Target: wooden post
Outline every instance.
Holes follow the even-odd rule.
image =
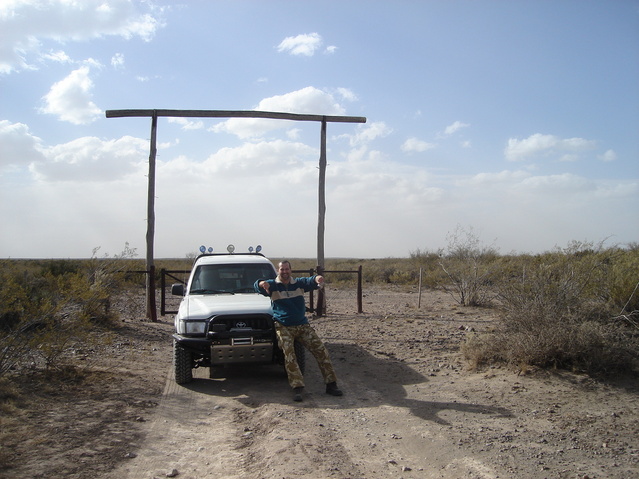
[[[418,294],[418,309],[422,308],[421,307],[422,286],[422,267],[420,267],[419,272]]]
[[[357,293],[357,297],[358,313],[363,313],[363,303],[362,282],[362,265],[360,265],[358,269]]]
[[[157,139],[157,114],[153,113],[152,119],[149,164],[148,187],[147,218],[147,227],[146,242],[147,246],[146,257],[147,274],[146,283],[147,307],[147,318],[154,322],[157,322],[157,315],[155,293],[155,276],[154,253],[154,239],[155,217],[154,207],[155,189],[155,177],[156,155],[157,149],[156,145]]]
[[[325,182],[327,161],[326,154],[326,131],[327,125],[326,118],[323,118],[321,124],[321,139],[319,165],[318,205],[317,251],[317,274],[323,274],[325,267],[325,252],[324,247],[325,225],[326,204],[325,197]],[[321,288],[318,292],[317,312],[317,316],[320,317],[325,313],[325,290]]]

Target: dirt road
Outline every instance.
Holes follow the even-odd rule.
[[[494,320],[494,310],[457,308],[451,298],[433,291],[418,311],[415,294],[394,290],[368,292],[363,315],[352,314],[350,304],[331,304],[332,314],[313,323],[328,344],[345,396],[338,398],[326,395],[314,360],[308,361],[307,390],[303,403],[292,403],[284,372],[278,366],[229,370],[225,377],[209,379],[207,370],[197,371],[196,380],[186,387],[175,385],[168,367],[166,386],[152,420],[145,424],[145,439],[135,457],[123,463],[111,478],[153,478],[176,472],[183,478],[368,478],[401,477],[451,478],[630,477],[639,470],[637,390],[624,390],[596,383],[585,376],[541,373],[526,378],[500,368],[481,373],[465,372],[457,348],[466,335],[488,329]]]
[[[468,334],[479,334],[495,325],[494,309],[462,308],[442,292],[428,291],[419,310],[415,292],[390,287],[365,289],[364,314],[356,314],[353,296],[329,289],[329,315],[312,321],[330,350],[344,397],[326,396],[315,361],[308,359],[304,402],[294,403],[282,368],[274,366],[228,370],[223,377],[208,378],[208,370],[196,370],[196,379],[186,387],[176,385],[171,374],[171,318],[159,323],[141,322],[138,310],[122,307],[125,322],[117,338],[101,356],[97,370],[77,385],[66,383],[52,391],[33,391],[35,407],[23,419],[3,421],[2,453],[12,467],[0,472],[0,476],[14,479],[51,477],[128,479],[175,477],[182,479],[227,478],[273,479],[314,478],[634,478],[639,470],[639,408],[637,383],[601,383],[579,374],[537,371],[524,376],[500,367],[478,372],[465,370],[458,348]]]

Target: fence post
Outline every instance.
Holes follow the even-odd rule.
[[[322,289],[318,289],[316,308],[316,316],[321,317],[325,314],[325,292],[324,288],[320,288]],[[324,268],[318,265],[316,269],[318,275],[324,275]]]
[[[358,314],[359,313],[363,313],[362,288],[362,265],[360,265],[358,269],[357,295]]]
[[[315,313],[314,298],[314,291],[310,289],[309,298],[310,312]],[[309,276],[311,276],[314,274],[314,270],[312,269],[313,268],[309,269]]]
[[[166,312],[166,307],[165,309],[166,301],[166,296],[165,289],[166,283],[165,279],[166,273],[166,268],[162,268],[161,271],[161,315],[164,316]]]
[[[422,267],[420,267],[419,271],[419,275],[418,294],[418,309],[422,308],[421,307],[422,286]]]

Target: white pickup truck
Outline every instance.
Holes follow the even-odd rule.
[[[273,323],[271,303],[269,298],[255,292],[254,284],[257,279],[272,279],[276,277],[276,271],[272,263],[260,253],[237,253],[233,254],[202,254],[196,260],[186,285],[180,283],[172,285],[172,294],[183,297],[175,317],[174,352],[175,381],[179,384],[190,383],[193,378],[192,369],[209,366],[212,378],[214,369],[233,364],[244,364],[275,363],[284,364],[282,351],[278,346]],[[298,362],[302,371],[305,363],[304,346],[296,343],[295,348]]]

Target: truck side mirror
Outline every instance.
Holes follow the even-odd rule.
[[[175,283],[177,284],[172,284],[171,290],[171,294],[173,295],[180,296],[184,296],[184,284],[180,283]]]

